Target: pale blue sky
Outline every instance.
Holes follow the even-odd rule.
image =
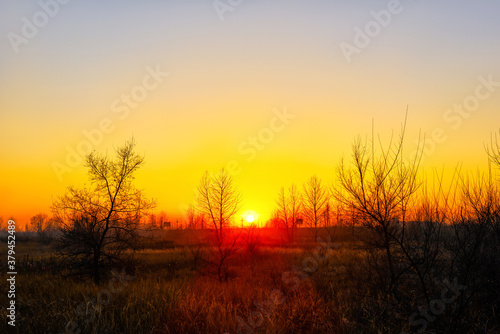
[[[295,178],[299,183],[312,173],[331,180],[333,168],[342,154],[348,153],[353,137],[370,132],[372,119],[383,134],[398,128],[409,105],[409,138],[411,143],[420,130],[429,134],[437,127],[447,130],[448,138],[427,160],[429,167],[462,160],[474,167],[484,162],[483,145],[500,126],[500,89],[493,94],[455,131],[443,119],[444,112],[474,92],[480,76],[491,76],[500,82],[500,1],[400,1],[402,9],[349,64],[338,45],[343,42],[353,43],[355,26],[363,29],[373,18],[371,12],[387,9],[389,1],[301,1],[295,0],[243,1],[220,20],[212,1],[74,1],[60,7],[58,13],[15,53],[9,40],[8,33],[22,34],[23,16],[31,20],[41,9],[39,1],[0,1],[0,160],[9,162],[0,172],[9,180],[15,180],[20,170],[28,173],[35,189],[49,189],[47,194],[39,191],[26,197],[26,188],[3,180],[0,191],[13,194],[0,208],[0,215],[22,202],[42,210],[69,184],[79,182],[82,170],[77,168],[60,183],[52,168],[53,161],[65,161],[67,144],[74,148],[82,139],[82,130],[95,127],[103,117],[117,118],[110,108],[112,102],[141,82],[147,67],[159,66],[170,75],[126,120],[116,122],[116,128],[96,149],[107,150],[133,135],[147,156],[150,175],[163,175],[160,182],[145,185],[166,209],[175,211],[178,204],[162,189],[175,189],[180,202],[189,202],[202,168],[218,168],[230,159],[238,158],[237,147],[246,138],[268,124],[273,109],[285,106],[297,114],[297,121],[278,136],[252,165],[245,169],[238,182],[244,187],[254,186],[259,175],[277,164],[301,164],[300,171]],[[260,186],[265,196],[254,189],[248,192],[250,202],[258,197],[273,203],[276,190],[290,181],[292,172],[278,175]],[[178,171],[185,171],[185,184],[178,184]],[[195,157],[206,159],[197,165]]]

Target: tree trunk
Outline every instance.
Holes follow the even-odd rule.
[[[93,269],[94,271],[93,278],[94,282],[96,285],[99,284],[100,280],[99,263],[100,254],[99,250],[95,250],[94,253]]]
[[[388,230],[387,232],[387,227],[384,227],[384,245],[386,252],[389,267],[391,280],[391,291],[395,285],[395,275],[394,271],[392,255],[390,247],[390,238]]]

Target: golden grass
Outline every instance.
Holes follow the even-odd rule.
[[[320,262],[307,279],[300,279],[299,287],[293,288],[282,279],[283,273],[301,267],[304,260],[313,254],[313,248],[309,245],[302,247],[259,246],[255,252],[250,252],[243,247],[228,261],[229,281],[221,283],[216,277],[204,275],[201,261],[195,269],[194,260],[196,245],[164,249],[144,249],[135,257],[138,261],[133,280],[124,280],[127,285],[112,281],[116,291],[106,294],[110,287],[109,279],[97,286],[87,279],[65,278],[61,276],[63,269],[58,267],[48,247],[29,243],[18,245],[19,256],[28,259],[20,262],[17,279],[18,333],[64,333],[67,325],[84,333],[237,333],[239,329],[243,333],[398,333],[408,329],[408,312],[391,305],[391,297],[383,294],[373,272],[368,271],[369,253],[347,244],[330,251],[328,259]],[[33,255],[43,247],[39,261],[47,261],[51,264],[32,266]],[[0,317],[6,318],[6,294],[0,294]],[[281,303],[273,303],[276,291],[282,293]],[[492,314],[477,313],[487,321],[492,322]],[[208,257],[211,249],[204,247],[201,251],[202,256]],[[7,332],[5,320],[0,326],[1,333]],[[447,326],[436,320],[432,326]],[[101,294],[103,303],[97,302]],[[479,329],[483,320],[478,320]],[[2,288],[7,288],[4,280]]]

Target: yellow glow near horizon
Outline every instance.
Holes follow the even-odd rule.
[[[488,169],[484,146],[500,126],[500,70],[496,62],[500,56],[500,45],[496,40],[500,24],[496,16],[500,4],[451,6],[436,2],[419,3],[420,10],[404,10],[409,20],[398,20],[386,27],[348,63],[339,47],[340,42],[354,43],[354,27],[364,28],[363,16],[383,8],[373,2],[326,2],[314,5],[304,2],[289,3],[283,0],[238,7],[222,23],[211,6],[179,2],[76,2],[27,44],[21,44],[19,53],[12,52],[8,37],[0,41],[1,59],[0,73],[0,216],[6,220],[12,216],[22,225],[39,212],[50,213],[50,204],[70,186],[89,186],[87,171],[75,152],[90,149],[109,156],[129,138],[135,137],[138,153],[145,155],[145,165],[137,174],[136,184],[148,197],[157,199],[157,212],[164,211],[172,221],[184,221],[184,209],[193,203],[197,186],[204,172],[231,168],[234,182],[242,196],[242,206],[256,211],[241,210],[234,218],[236,224],[250,224],[246,218],[251,214],[254,218],[252,224],[265,224],[273,215],[279,190],[295,184],[299,190],[309,177],[316,174],[325,186],[334,187],[337,167],[342,156],[349,161],[352,141],[358,136],[371,138],[372,125],[384,144],[390,142],[392,132],[397,137],[408,105],[408,126],[405,141],[405,153],[413,152],[420,134],[427,137],[421,170],[432,176],[436,168],[451,178],[457,163],[463,162],[463,170]],[[4,31],[21,33],[22,16],[30,16],[17,1],[6,2],[0,13]],[[478,91],[481,98],[476,108],[474,97]],[[53,169],[54,163],[60,164],[60,175]],[[486,80],[490,82],[478,90],[478,85]],[[414,25],[424,19],[427,25]],[[476,19],[484,16],[480,26]]]
[[[263,223],[259,221],[260,217],[260,216],[256,211],[252,210],[243,210],[241,214],[241,225],[243,228],[246,224],[248,226],[258,223],[256,222]]]

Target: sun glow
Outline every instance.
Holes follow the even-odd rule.
[[[257,223],[260,222],[260,217],[258,213],[256,211],[252,210],[247,210],[243,212],[242,212],[240,217],[241,219],[241,227],[250,226],[255,224],[259,224]]]

